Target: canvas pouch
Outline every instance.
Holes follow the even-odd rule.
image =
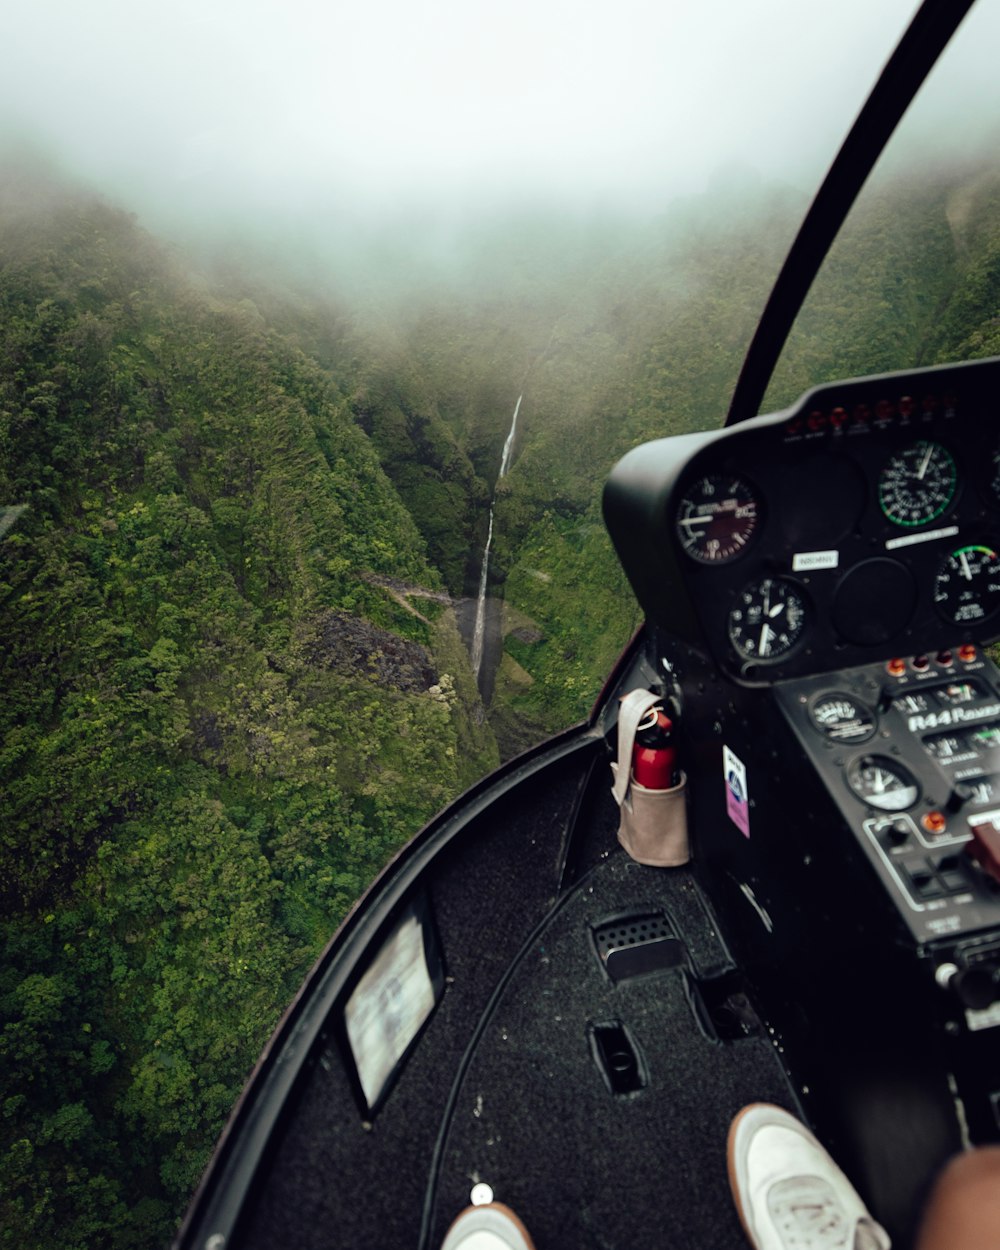
[[[673,867],[685,864],[690,860],[686,811],[686,777],[682,772],[679,784],[665,790],[652,790],[634,781],[631,764],[636,734],[643,716],[655,705],[662,702],[662,696],[644,689],[635,689],[621,701],[618,720],[618,756],[611,764],[614,781],[612,792],[620,808],[619,841],[630,857],[641,864],[659,867]]]

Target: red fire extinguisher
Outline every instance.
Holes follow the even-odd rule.
[[[679,783],[676,748],[674,743],[673,724],[661,705],[655,705],[647,711],[640,721],[637,729],[633,751],[632,770],[634,781],[648,789],[661,790],[672,788]]]

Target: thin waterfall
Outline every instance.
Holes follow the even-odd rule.
[[[474,675],[478,679],[483,657],[485,634],[487,587],[490,553],[493,533],[495,494],[490,506],[487,538],[484,550],[480,576],[471,655],[471,662]],[[509,470],[516,431],[517,419],[523,396],[523,392],[517,399],[509,432],[504,444],[497,482],[503,479]]]
[[[518,398],[514,411],[511,426],[503,448],[498,480],[506,476],[509,468],[516,431],[516,427],[519,410],[523,397],[523,392]]]

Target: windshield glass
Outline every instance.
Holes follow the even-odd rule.
[[[996,34],[996,5],[974,5],[898,128],[838,237],[793,329],[763,405],[767,412],[791,402],[811,386],[831,379],[989,356],[1000,349],[993,318],[997,295],[993,281],[998,183],[995,155],[1000,118],[1000,99],[989,51]]]
[[[522,0],[497,10],[458,2],[326,6],[306,0],[188,0],[160,9],[111,1],[34,0],[0,17],[0,861],[5,1136],[0,1141],[0,1225],[19,1246],[166,1245],[248,1071],[316,955],[370,881],[427,819],[503,760],[586,716],[640,615],[603,528],[599,495],[612,464],[637,442],[721,424],[752,329],[812,193],[914,6],[912,0],[588,5]],[[993,47],[994,5],[971,18],[932,93],[865,195],[803,315],[767,402],[782,404],[821,378],[996,351],[997,175],[985,50]]]

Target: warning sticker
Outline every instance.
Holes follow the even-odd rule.
[[[726,787],[727,814],[745,836],[749,838],[750,834],[749,819],[749,805],[745,764],[725,745],[723,751],[723,768]]]

